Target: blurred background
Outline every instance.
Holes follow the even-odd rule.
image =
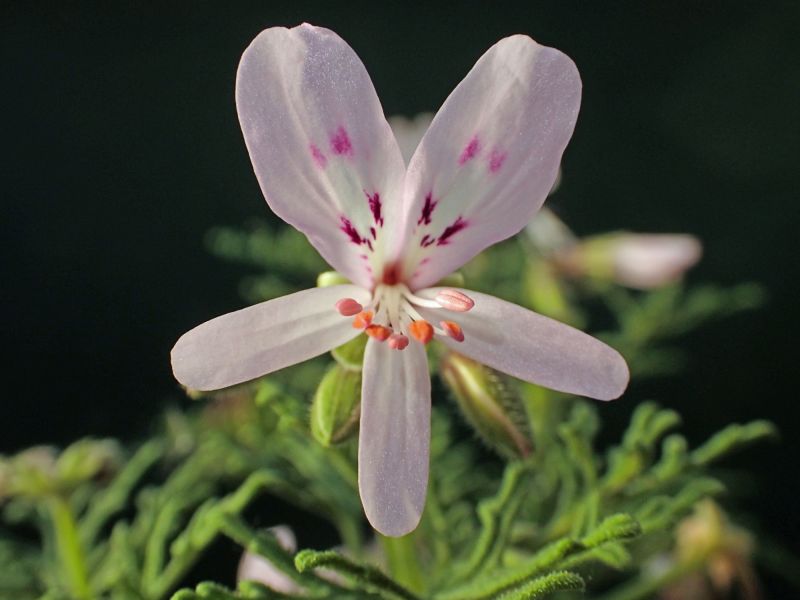
[[[179,335],[208,318],[244,306],[236,287],[246,269],[214,258],[204,246],[204,235],[213,225],[241,225],[253,218],[271,219],[252,172],[235,114],[233,84],[240,53],[262,28],[306,21],[332,28],[353,46],[369,70],[387,115],[435,111],[486,48],[508,34],[525,33],[572,56],[584,81],[583,106],[574,137],[565,155],[562,186],[548,203],[580,235],[615,229],[695,233],[704,243],[705,255],[689,280],[720,283],[761,282],[770,295],[765,307],[717,322],[681,341],[691,356],[684,377],[653,380],[632,389],[623,400],[601,408],[611,436],[622,428],[636,401],[651,397],[682,412],[690,439],[699,441],[730,422],[765,417],[776,421],[784,434],[781,444],[754,448],[731,463],[751,471],[749,489],[739,490],[755,524],[785,545],[798,547],[790,533],[800,531],[794,481],[800,443],[793,429],[800,416],[796,394],[798,319],[798,159],[800,155],[800,3],[698,2],[592,4],[555,2],[499,3],[332,2],[170,3],[157,11],[124,3],[114,7],[69,2],[52,9],[33,2],[0,8],[0,75],[2,82],[2,293],[3,400],[0,404],[0,453],[44,442],[63,444],[85,434],[134,440],[147,432],[164,406],[187,402],[171,375],[168,352]]]

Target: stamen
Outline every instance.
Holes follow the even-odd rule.
[[[363,310],[363,306],[355,300],[351,298],[342,298],[335,303],[336,310],[343,316],[347,316],[347,317],[356,315]]]
[[[453,339],[458,342],[462,342],[464,339],[464,335],[461,327],[456,323],[452,321],[441,321],[440,324],[441,328],[443,329],[447,336]]]
[[[353,320],[352,324],[354,328],[359,329],[364,329],[370,326],[373,318],[373,312],[368,310],[369,311],[363,311],[358,313]]]
[[[442,307],[455,312],[466,312],[473,308],[474,302],[470,297],[463,293],[453,289],[443,289],[436,295],[435,299]]]
[[[389,338],[387,342],[390,348],[398,350],[402,350],[407,347],[409,343],[409,339],[405,335],[394,333]]]
[[[379,341],[384,341],[388,339],[392,334],[392,330],[384,326],[380,325],[370,325],[365,329],[365,333],[369,336]]]
[[[413,337],[423,344],[427,344],[433,337],[434,333],[434,329],[431,324],[424,320],[417,320],[409,324],[408,331],[412,337]]]

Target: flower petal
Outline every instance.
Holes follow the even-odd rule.
[[[307,235],[311,243],[332,266],[355,283],[368,287],[372,279],[371,269],[384,264],[380,255],[388,234],[381,231],[399,230],[401,220],[396,214],[400,208],[404,163],[367,72],[354,51],[332,31],[305,24],[292,29],[272,28],[261,32],[245,51],[239,66],[236,83],[236,102],[240,122],[255,171],[268,204],[277,215]]]
[[[453,318],[463,329],[464,341],[460,343],[449,338],[440,338],[442,342],[454,350],[488,366],[523,380],[564,392],[604,400],[615,399],[623,393],[629,381],[629,372],[624,358],[615,350],[591,336],[564,324],[489,295],[467,290],[461,290],[475,301],[474,308]],[[417,292],[421,296],[432,299],[441,288],[433,288]],[[419,309],[423,317],[433,319],[442,312],[429,309]]]
[[[188,387],[199,390],[215,390],[251,380],[274,371],[311,358],[344,343],[357,335],[359,331],[352,327],[351,319],[341,316],[334,308],[336,301],[344,297],[349,297],[365,303],[369,301],[369,292],[352,284],[306,290],[265,302],[215,318],[189,331],[178,340],[171,354],[173,371],[177,380]]]
[[[386,536],[402,536],[416,528],[424,507],[428,478],[430,431],[430,380],[424,346],[413,341],[403,350],[390,349],[389,344],[370,339],[367,345],[364,362],[358,462],[360,495],[367,517],[374,528]]]
[[[541,46],[526,36],[516,35],[502,40],[486,52],[448,98],[434,119],[409,164],[404,193],[407,247],[413,250],[403,264],[413,289],[430,285],[459,267],[483,249],[520,231],[530,220],[543,203],[557,176],[562,154],[573,132],[580,104],[581,82],[577,69],[571,59],[556,49]]]

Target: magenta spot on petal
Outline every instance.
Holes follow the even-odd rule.
[[[462,152],[460,156],[458,161],[459,165],[462,165],[476,156],[480,149],[479,139],[476,134],[469,142]]]
[[[361,241],[365,242],[370,250],[370,251],[374,251],[373,245],[371,240],[367,239]]]
[[[309,147],[312,157],[314,161],[319,167],[324,169],[327,164],[327,160],[325,156],[319,148],[315,144],[311,143]]]
[[[384,223],[384,220],[382,216],[382,205],[379,193],[370,194],[366,192],[365,193],[367,197],[370,210],[377,225],[382,227]]]
[[[335,155],[344,155],[352,157],[354,153],[350,139],[347,132],[341,125],[330,139],[331,148]]]
[[[357,245],[361,245],[364,241],[358,232],[352,224],[350,220],[343,216],[340,219],[340,228],[349,238],[351,242]]]
[[[499,171],[503,164],[506,158],[507,154],[495,148],[492,151],[489,158],[489,170],[491,173],[495,173]]]
[[[370,227],[369,229],[372,239],[376,239],[376,231],[374,227]]]
[[[431,222],[431,216],[434,209],[439,202],[432,199],[432,192],[429,192],[425,198],[424,205],[422,209],[421,215],[417,222],[417,225],[423,225],[421,224],[429,225]]]
[[[449,242],[451,237],[468,226],[468,222],[459,216],[454,223],[445,228],[444,230],[437,240],[437,245],[447,245]]]
[[[422,259],[419,264],[422,265],[426,264],[426,263],[430,262],[431,258],[429,257],[425,257],[427,258]]]

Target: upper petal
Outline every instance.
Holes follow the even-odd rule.
[[[364,361],[359,442],[358,473],[360,494],[367,517],[374,528],[386,536],[402,536],[416,528],[424,508],[428,479],[430,432],[430,382],[424,345],[412,342],[403,350],[393,350],[385,343],[370,339],[367,344]]]
[[[341,316],[334,308],[336,301],[347,296],[365,304],[369,301],[369,292],[352,284],[306,290],[265,302],[215,318],[189,331],[178,340],[171,353],[173,371],[177,380],[188,387],[199,390],[215,390],[251,380],[271,372],[311,358],[342,344],[357,335],[359,331],[353,328],[350,319]]]
[[[398,229],[404,163],[367,72],[354,51],[332,31],[305,24],[292,29],[272,28],[261,32],[244,52],[238,70],[236,84],[236,102],[240,123],[259,183],[269,205],[277,215],[304,233],[327,261],[352,281],[365,286],[370,285],[372,264],[383,264],[375,253],[381,254],[388,235],[381,230]]]
[[[406,222],[406,275],[414,289],[430,285],[460,266],[484,248],[519,232],[543,203],[557,176],[562,154],[572,134],[580,107],[581,83],[577,69],[569,57],[555,49],[539,45],[525,35],[515,35],[502,40],[486,52],[448,98],[434,119],[411,160],[405,182],[404,203]]]
[[[614,349],[581,331],[513,304],[485,294],[461,289],[476,302],[471,310],[454,318],[462,328],[465,340],[460,343],[447,338],[441,340],[454,350],[493,368],[518,378],[563,392],[604,400],[615,399],[623,393],[629,381],[629,372],[624,358]],[[442,318],[442,312],[429,309],[420,309],[420,313],[428,319]],[[441,288],[433,288],[418,292],[422,296],[432,298]]]

